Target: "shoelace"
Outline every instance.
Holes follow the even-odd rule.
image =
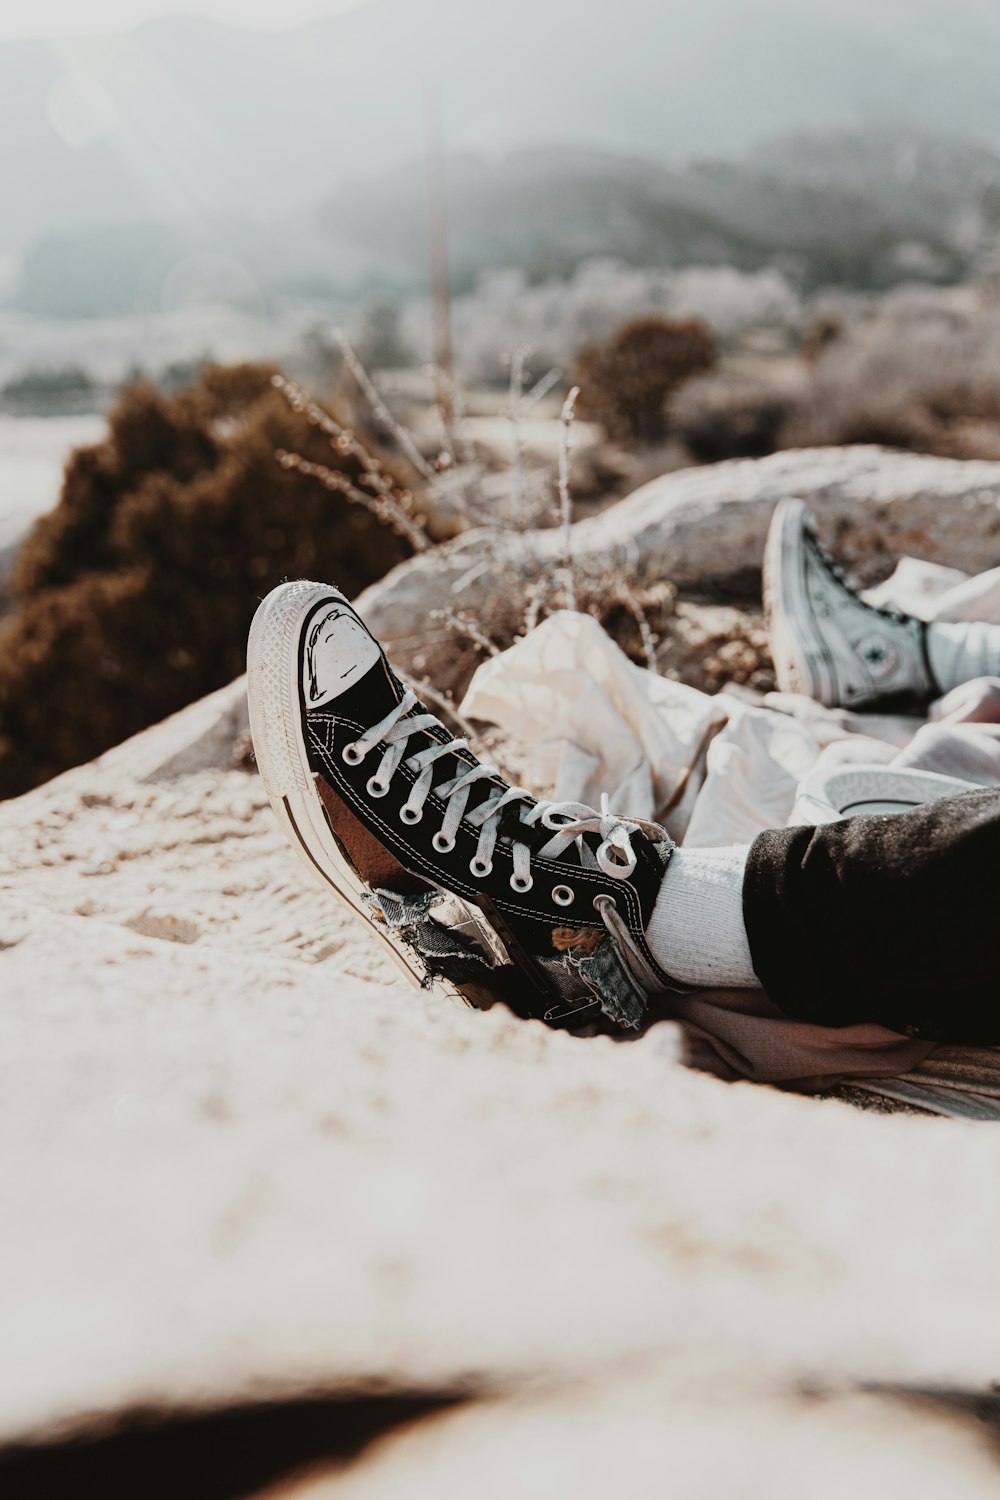
[[[621,817],[611,812],[605,795],[599,811],[583,803],[538,801],[527,789],[515,786],[494,792],[475,807],[467,809],[476,782],[501,777],[496,768],[480,762],[432,789],[447,805],[441,827],[431,840],[436,852],[448,853],[454,846],[461,821],[479,829],[477,851],[469,866],[476,878],[485,878],[493,871],[492,857],[500,834],[501,814],[510,806],[521,803],[520,822],[526,826],[540,825],[554,836],[538,851],[539,857],[556,859],[575,843],[582,867],[597,867],[609,878],[628,880],[638,864],[630,836],[639,831],[657,842],[670,841],[661,825]],[[418,824],[433,784],[433,766],[439,759],[469,748],[465,738],[435,743],[407,758],[408,742],[415,734],[444,727],[428,711],[409,716],[420,701],[410,688],[386,716],[341,751],[348,764],[358,764],[378,744],[386,747],[377,771],[367,782],[369,795],[384,796],[400,764],[419,774],[399,815],[405,824]],[[510,884],[515,891],[524,893],[533,887],[530,846],[512,838],[513,873]],[[583,839],[586,834],[600,834],[601,842],[595,853]]]
[[[874,614],[879,615],[896,624],[904,625],[912,618],[896,607],[877,605],[865,599],[849,582],[843,568],[823,547],[814,528],[809,527],[807,534],[818,562],[827,573],[853,601]]]

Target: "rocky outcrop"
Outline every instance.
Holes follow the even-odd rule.
[[[573,526],[572,552],[581,573],[609,572],[642,587],[665,579],[685,593],[753,592],[771,511],[782,496],[797,495],[809,502],[822,532],[842,561],[865,583],[872,582],[904,554],[936,561],[974,573],[1000,563],[1000,463],[961,461],[861,446],[781,452],[761,460],[741,460],[671,473],[646,485],[616,506]],[[509,594],[562,566],[565,545],[559,529],[524,533],[469,532],[444,547],[401,564],[360,596],[359,607],[378,635],[400,656],[421,658],[432,675],[456,644],[447,629],[429,618],[430,611],[443,605],[486,619],[500,587]]]

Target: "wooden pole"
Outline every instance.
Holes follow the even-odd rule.
[[[450,276],[449,271],[445,157],[439,93],[436,86],[430,85],[426,95],[428,244],[433,317],[434,362],[441,373],[439,381],[439,398],[443,412],[449,422],[452,415],[453,350],[452,345]]]

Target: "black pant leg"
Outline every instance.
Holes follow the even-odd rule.
[[[896,815],[861,816],[828,825],[769,831],[757,837],[750,851],[743,891],[744,915],[754,968],[770,998],[788,1015],[836,1027],[866,1021],[940,1040],[1000,1044],[1000,787],[987,787],[945,799]]]

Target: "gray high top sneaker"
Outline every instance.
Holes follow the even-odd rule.
[[[445,980],[476,1006],[498,994],[519,1013],[575,1029],[599,1022],[630,1030],[641,1025],[648,994],[676,986],[653,959],[645,934],[673,845],[663,829],[581,805],[544,803],[482,763],[436,719],[393,671],[382,650],[344,596],[331,587],[306,582],[281,585],[262,602],[253,621],[248,648],[248,690],[253,741],[262,779],[287,838],[311,871],[372,929],[416,984]]]
[[[915,618],[867,604],[846,582],[838,567],[819,545],[802,500],[786,498],[777,505],[769,529],[763,569],[764,600],[770,644],[780,690],[802,694],[828,706],[855,708],[893,699],[927,700],[939,693],[927,655],[927,624]]]

